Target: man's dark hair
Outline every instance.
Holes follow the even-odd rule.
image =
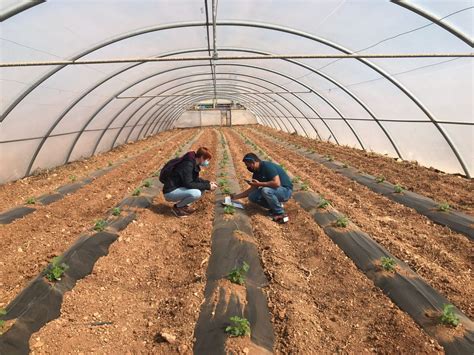
[[[243,158],[243,162],[250,161],[257,162],[261,162],[261,160],[256,154],[252,153],[247,153]]]

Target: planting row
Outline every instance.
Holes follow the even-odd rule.
[[[98,258],[107,254],[110,244],[117,240],[119,232],[125,228],[136,216],[135,212],[137,208],[146,208],[150,206],[153,199],[161,190],[160,183],[155,176],[144,181],[142,185],[134,190],[132,196],[126,198],[118,205],[110,211],[110,215],[106,219],[98,220],[93,227],[95,233],[82,234],[70,248],[51,262],[5,309],[1,318],[2,322],[9,321],[9,327],[0,337],[0,349],[6,353],[24,353],[29,351],[29,342],[31,335],[51,320],[59,317],[61,305],[64,293],[71,290],[78,280],[91,273],[94,265]],[[186,146],[192,144],[187,142]]]
[[[377,288],[365,277],[332,241],[305,210],[296,204],[293,199],[284,204],[290,220],[288,224],[280,225],[273,222],[260,207],[251,204],[245,206],[251,218],[253,230],[266,275],[270,281],[265,290],[268,298],[275,335],[275,351],[281,353],[372,352],[389,353],[398,352],[437,353],[441,348],[436,342],[430,339],[405,313],[401,311]],[[226,129],[225,134],[235,161],[240,161],[249,150],[261,156],[259,150],[245,145],[244,140],[231,129]],[[244,177],[247,173],[244,163],[236,164],[238,175]],[[305,189],[305,182],[295,182],[295,188]],[[246,187],[246,183],[242,182],[241,187]],[[282,164],[281,160],[277,158],[276,162]]]
[[[405,187],[399,184],[392,184],[387,181],[383,175],[373,176],[360,172],[356,169],[347,165],[347,164],[335,161],[331,155],[322,156],[311,149],[303,148],[297,145],[282,141],[276,138],[264,136],[275,144],[279,144],[286,149],[292,150],[334,171],[369,188],[373,191],[401,204],[414,209],[419,213],[424,215],[435,222],[448,227],[454,231],[467,235],[470,239],[474,239],[474,218],[468,215],[453,210],[447,202],[439,203],[431,199],[407,190]]]
[[[437,339],[444,346],[446,353],[468,353],[474,350],[474,323],[451,304],[445,298],[432,288],[406,265],[401,260],[397,260],[386,250],[379,245],[368,235],[351,224],[347,218],[332,207],[328,201],[314,193],[301,191],[295,194],[294,198],[305,210],[311,213],[315,221],[323,228],[325,232],[355,263],[360,269],[402,309],[408,313],[429,334]],[[265,155],[266,153],[254,143],[247,139],[248,144]],[[445,330],[441,325],[453,328]]]
[[[161,193],[155,197],[150,208],[137,210],[136,221],[120,232],[118,240],[111,245],[108,256],[98,260],[91,275],[79,281],[73,290],[65,295],[61,311],[61,317],[49,323],[31,338],[30,344],[32,349],[56,353],[85,352],[122,353],[126,350],[141,353],[168,353],[188,352],[192,349],[194,328],[204,293],[206,260],[209,254],[209,238],[212,227],[214,197],[213,193],[204,193],[201,199],[195,204],[196,212],[186,218],[177,219],[171,212],[172,203],[165,201]],[[215,180],[215,148],[217,140],[212,130],[205,130],[192,147],[192,151],[201,146],[207,146],[214,157],[209,168],[201,174],[204,179]],[[163,162],[170,158],[170,153]]]
[[[55,190],[60,186],[76,182],[100,169],[116,164],[131,157],[135,157],[147,150],[156,146],[160,145],[163,140],[166,140],[173,136],[178,137],[181,133],[176,130],[161,132],[155,136],[121,145],[109,151],[47,170],[38,171],[32,175],[0,186],[0,211],[4,211],[19,205],[36,200],[33,196],[39,196]]]
[[[250,130],[238,129],[264,149],[294,172],[304,182],[346,216],[356,225],[399,259],[404,261],[434,288],[438,290],[469,317],[474,316],[474,308],[469,296],[474,290],[472,282],[472,261],[470,257],[474,251],[472,243],[468,238],[431,222],[429,219],[413,210],[390,200],[308,158],[280,146]]]
[[[472,192],[474,185],[474,181],[457,175],[445,174],[434,169],[422,167],[415,162],[404,161],[387,157],[382,155],[345,146],[338,145],[293,134],[284,133],[265,126],[256,126],[256,130],[284,141],[296,144],[302,148],[314,150],[322,156],[334,159],[374,176],[405,186],[407,190],[413,191],[450,206],[455,209],[466,212],[470,215],[474,214],[474,196]]]

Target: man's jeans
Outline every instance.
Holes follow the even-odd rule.
[[[251,202],[261,205],[262,207],[270,209],[274,214],[283,214],[284,212],[281,202],[285,202],[289,200],[292,194],[292,190],[288,188],[281,186],[277,188],[263,187],[258,189],[251,192],[248,197]]]
[[[165,194],[164,195],[165,200],[173,202],[177,202],[176,205],[179,208],[183,207],[192,203],[200,199],[202,194],[201,190],[197,189],[189,189],[181,187]]]

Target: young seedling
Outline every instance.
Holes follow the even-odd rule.
[[[135,196],[139,196],[141,193],[141,189],[139,188],[137,188],[133,191],[132,195]]]
[[[447,212],[451,209],[450,205],[446,202],[444,202],[438,205],[438,210],[440,211]]]
[[[150,181],[148,180],[146,180],[143,185],[143,187],[147,187],[147,188],[151,186],[152,185]]]
[[[6,310],[2,308],[0,308],[0,316],[3,316],[7,314]],[[2,333],[1,329],[2,329],[5,323],[5,321],[1,320],[0,321],[0,336]]]
[[[397,193],[402,193],[404,189],[403,188],[401,185],[397,184],[394,187],[394,192]]]
[[[348,168],[348,166],[345,162],[342,166],[344,168]]]
[[[222,190],[223,193],[226,194],[231,194],[231,192],[230,188],[226,187],[225,186]]]
[[[97,220],[94,226],[94,230],[100,232],[104,230],[105,230],[106,226],[106,221],[101,219],[99,220]]]
[[[30,197],[26,200],[26,204],[31,204],[29,205],[34,204],[36,203],[36,201],[35,197]]]
[[[67,264],[63,263],[61,263],[61,257],[57,257],[53,259],[51,263],[48,267],[45,272],[45,276],[49,281],[53,282],[61,280],[61,278],[65,271],[69,268]]]
[[[160,173],[159,169],[158,171],[156,171],[151,175],[154,177],[159,177]]]
[[[119,216],[121,212],[121,209],[118,207],[116,207],[112,209],[112,215],[115,216]]]
[[[332,156],[328,155],[325,156],[325,157],[327,161],[333,161],[334,160]]]
[[[108,161],[108,165],[110,168],[113,164],[112,161]]]
[[[298,176],[295,176],[292,180],[293,183],[297,183],[302,179]]]
[[[459,323],[459,317],[453,312],[454,306],[451,304],[444,304],[443,306],[443,310],[442,314],[440,318],[440,323],[445,325],[448,326],[455,327],[460,324]]]
[[[303,181],[305,182],[302,182],[300,187],[301,189],[301,190],[305,191],[309,190],[309,185],[307,181]]]
[[[220,179],[218,182],[219,187],[225,187],[223,186],[227,185],[228,181],[227,179]]]
[[[343,217],[339,217],[336,221],[336,226],[342,228],[346,228],[348,226],[349,222],[348,218],[345,216],[341,216]]]
[[[385,181],[385,177],[383,176],[380,176],[376,177],[375,181],[378,183],[381,183]]]
[[[231,337],[235,337],[244,336],[250,335],[250,323],[247,319],[236,316],[230,317],[230,319],[232,323],[232,325],[228,326],[225,328],[225,332],[229,334]]]
[[[68,178],[70,178],[71,182],[75,182],[77,180],[77,176],[76,175],[72,175]]]
[[[395,270],[396,263],[395,259],[394,259],[390,257],[381,257],[381,262],[382,268],[386,271],[390,272],[394,272]]]
[[[319,203],[317,207],[323,209],[324,209],[330,205],[331,204],[330,201],[323,198],[322,198]]]
[[[224,209],[224,213],[227,214],[233,215],[235,212],[235,207],[233,206],[225,206]]]
[[[249,270],[249,265],[244,261],[241,267],[235,268],[228,274],[227,278],[233,283],[240,284],[238,285],[243,285],[245,282],[246,275]]]

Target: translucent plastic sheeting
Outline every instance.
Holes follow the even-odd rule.
[[[121,63],[0,68],[2,122],[0,126],[0,182],[20,178],[38,168],[47,168],[110,149],[115,146],[170,128],[182,112],[193,103],[214,98],[214,82],[218,97],[239,101],[255,114],[262,124],[339,144],[368,149],[433,166],[445,171],[470,175],[474,171],[473,142],[473,58],[386,58],[382,59],[330,59],[214,60],[216,76],[209,60],[142,63]],[[220,58],[231,55],[367,53],[371,54],[472,53],[472,47],[461,38],[472,38],[473,8],[471,1],[412,1],[405,7],[393,2],[371,1],[269,1],[221,0],[217,2],[216,50]],[[213,53],[212,1],[71,1],[51,0],[19,12],[1,23],[1,62],[168,56],[183,57],[206,56]],[[7,1],[0,12],[21,2]]]

